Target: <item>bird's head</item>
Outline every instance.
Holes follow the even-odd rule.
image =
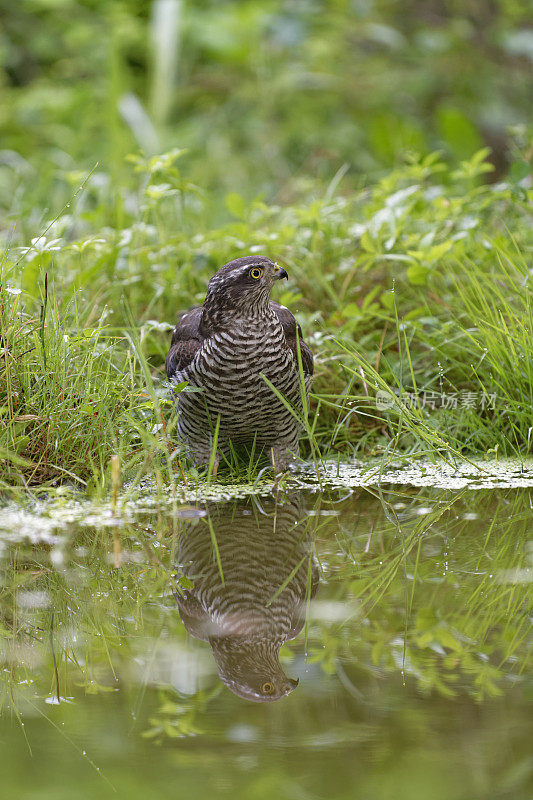
[[[208,311],[220,315],[243,315],[260,313],[262,309],[267,307],[271,290],[277,280],[288,277],[287,272],[268,258],[261,256],[247,256],[230,261],[218,270],[209,282],[206,300],[203,307]]]
[[[210,641],[221,680],[234,694],[244,699],[260,703],[277,701],[294,690],[298,686],[299,680],[287,677],[281,667],[278,658],[279,645],[269,641],[258,642],[236,637],[210,639]]]

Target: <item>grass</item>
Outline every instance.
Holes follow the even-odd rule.
[[[21,309],[21,296],[4,291],[0,310],[3,351],[2,376],[2,449],[4,456],[4,480],[25,480],[32,483],[63,475],[84,485],[104,470],[112,454],[120,450],[120,427],[131,410],[136,390],[135,376],[124,358],[120,365],[114,356],[115,340],[97,320],[96,327],[89,327],[73,303],[60,312],[55,293],[41,304],[41,316],[33,316]]]
[[[179,150],[155,157],[131,159],[138,184],[132,189],[118,186],[112,202],[108,182],[96,169],[81,180],[68,207],[36,229],[30,243],[18,240],[16,229],[3,257],[0,291],[0,449],[3,486],[71,479],[91,490],[107,484],[111,456],[119,456],[123,476],[137,480],[156,472],[161,484],[183,482],[186,468],[175,442],[175,422],[163,379],[163,363],[176,313],[203,299],[207,279],[224,261],[247,252],[269,253],[286,264],[292,281],[279,299],[296,313],[316,357],[316,374],[306,428],[306,455],[329,458],[404,453],[468,455],[527,455],[532,445],[531,409],[533,402],[533,307],[528,256],[532,244],[528,197],[523,181],[487,185],[481,181],[488,168],[486,150],[452,170],[436,155],[413,160],[361,192],[342,194],[339,185],[324,194],[318,187],[304,204],[277,206],[230,196],[228,222],[212,229],[204,214],[202,194],[179,170]],[[376,407],[377,391],[396,391],[398,398],[388,410]],[[236,468],[248,477],[262,466],[252,455],[247,463]],[[442,407],[443,398],[455,397],[455,406]],[[405,404],[406,391],[415,399]]]

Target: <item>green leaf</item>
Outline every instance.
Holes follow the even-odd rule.
[[[372,253],[376,253],[376,247],[375,243],[372,239],[366,230],[362,235],[360,239],[360,243],[362,248],[367,252]]]
[[[412,285],[424,285],[427,283],[427,279],[429,272],[428,268],[421,264],[411,265],[407,270],[407,277],[409,281]]]
[[[246,203],[243,197],[236,193],[231,193],[225,196],[225,203],[226,207],[231,214],[241,220],[245,218],[246,210]]]
[[[437,113],[437,123],[440,134],[454,155],[459,159],[469,159],[482,147],[483,143],[481,137],[476,128],[470,120],[463,112],[456,108],[449,106],[441,107]]]
[[[439,244],[432,246],[427,255],[428,261],[433,262],[438,260],[448,253],[453,246],[453,242],[449,241],[446,241]]]
[[[389,311],[392,311],[394,308],[395,296],[393,292],[389,290],[382,293],[380,299],[382,306]]]
[[[342,316],[346,318],[355,317],[361,315],[361,310],[356,303],[350,303],[343,307],[342,312]]]
[[[525,178],[531,173],[531,168],[528,162],[523,160],[513,162],[510,169],[510,178],[514,183],[518,183]]]

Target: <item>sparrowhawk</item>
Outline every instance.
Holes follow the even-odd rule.
[[[291,409],[301,418],[304,394],[308,395],[313,368],[313,355],[301,335],[300,327],[289,309],[269,299],[275,280],[288,277],[286,271],[266,257],[247,256],[228,262],[209,281],[205,302],[178,317],[166,361],[167,376],[172,384],[188,383],[187,389],[179,393],[177,401],[178,420],[177,427],[178,438],[185,444],[195,465],[199,467],[207,465],[211,457],[215,431],[218,427],[218,444],[214,462],[215,472],[222,454],[227,453],[230,443],[257,447],[268,451],[272,464],[277,471],[286,469],[292,457],[299,454],[298,440],[303,426]]]

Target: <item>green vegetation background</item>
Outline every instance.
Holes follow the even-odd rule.
[[[171,421],[159,382],[171,324],[179,310],[201,300],[207,278],[228,258],[259,250],[285,262],[292,278],[282,300],[295,309],[317,355],[317,376],[308,432],[312,450],[326,454],[358,452],[384,454],[394,449],[524,454],[531,450],[533,393],[530,176],[533,37],[527,2],[393,2],[389,0],[271,2],[74,2],[62,0],[2,3],[1,72],[0,234],[3,240],[3,274],[1,287],[0,450],[7,482],[69,476],[95,481],[115,452],[141,474],[163,455],[170,474],[176,470]],[[457,395],[458,407],[375,410],[374,391],[388,387]]]
[[[396,453],[526,454],[531,453],[533,392],[531,232],[531,112],[533,44],[530,3],[525,0],[257,0],[253,2],[0,0],[0,240],[0,488],[71,479],[101,497],[110,484],[110,457],[119,454],[123,477],[155,477],[160,496],[182,497],[169,483],[182,481],[162,366],[176,312],[202,300],[207,280],[222,262],[247,252],[266,252],[286,264],[291,280],[279,299],[295,310],[317,358],[305,456],[392,456]],[[369,712],[344,692],[334,736],[350,743],[350,759],[326,762],[324,793],[386,790],[401,796],[427,795],[439,785],[452,794],[513,794],[531,777],[524,694],[530,662],[530,498],[508,491],[494,500],[409,492],[385,505],[359,496],[344,517],[324,516],[316,547],[332,577],[322,596],[358,611],[340,624],[315,621],[309,629],[309,658],[329,674],[341,664],[343,679],[370,692]],[[124,561],[118,572],[108,555],[121,546],[114,527],[88,521],[40,542],[35,520],[17,507],[16,525],[24,524],[37,538],[5,545],[1,566],[0,623],[6,666],[0,686],[0,705],[15,715],[3,723],[5,773],[43,792],[71,792],[71,778],[88,782],[76,752],[59,762],[32,735],[33,769],[18,741],[23,717],[49,741],[51,720],[65,724],[129,790],[175,783],[177,761],[187,786],[227,773],[252,784],[257,797],[278,792],[301,774],[301,752],[279,768],[265,747],[260,770],[244,771],[200,737],[255,718],[227,692],[219,716],[210,713],[218,684],[183,700],[160,686],[147,689],[148,701],[134,728],[161,743],[196,737],[197,748],[142,748],[131,734],[130,708],[142,702],[131,666],[164,633],[183,645],[185,633],[167,593],[176,556],[170,520],[158,513],[121,527]],[[314,680],[293,717],[266,717],[265,729],[322,734],[331,711]],[[390,389],[456,397],[456,406],[376,409],[375,391]],[[369,771],[353,744],[383,741]],[[415,707],[402,682],[404,669],[425,701]],[[54,701],[57,674],[69,702],[39,707],[41,697]],[[73,494],[63,486],[50,500],[71,511]],[[53,531],[33,488],[29,496],[47,532]],[[479,702],[504,695],[507,716]],[[285,654],[288,661],[304,652],[303,639]]]

